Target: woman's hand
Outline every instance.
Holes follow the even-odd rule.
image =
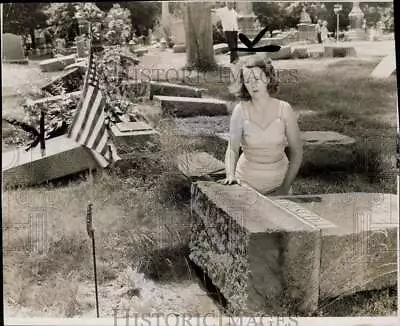
[[[227,185],[240,184],[239,180],[237,179],[233,176],[227,176],[225,179],[219,180],[217,182],[224,185]]]

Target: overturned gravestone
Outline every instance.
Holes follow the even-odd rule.
[[[139,144],[143,144],[147,142],[158,142],[159,133],[146,123],[142,121],[138,121],[134,122],[125,121],[111,126],[111,131],[113,138],[115,141],[116,146],[121,145],[134,146]]]
[[[202,92],[204,92],[204,89],[199,88],[186,85],[182,85],[165,82],[151,81],[150,84],[150,99],[152,100],[154,95],[169,96],[191,97],[198,98],[202,97]]]
[[[75,62],[76,54],[72,54],[74,55],[65,56],[49,59],[42,61],[41,61],[39,65],[42,72],[52,72],[59,71],[63,70],[66,66],[73,64]]]
[[[391,55],[384,57],[376,67],[371,74],[371,77],[376,78],[382,78],[384,79],[390,77],[396,70],[396,59],[394,55]]]
[[[247,187],[237,185],[225,186],[209,181],[199,181],[192,185],[192,208],[194,223],[190,244],[190,260],[200,266],[223,295],[236,314],[244,313],[293,314],[305,315],[317,309],[318,301],[367,290],[379,289],[396,285],[397,276],[396,263],[396,240],[398,224],[398,212],[395,195],[361,193],[274,197],[266,197]]]
[[[29,62],[25,56],[23,44],[21,36],[9,33],[4,33],[2,38],[3,42],[3,54],[2,58],[4,63],[13,63],[26,64]]]
[[[320,286],[319,293],[320,300],[345,295],[349,295],[361,291],[379,289],[396,285],[397,275],[396,262],[397,258],[397,244],[398,212],[396,195],[379,193],[341,193],[310,196],[289,196],[285,198],[270,197],[274,202],[283,206],[289,211],[321,229],[321,245],[319,281]],[[321,225],[319,221],[309,220],[302,210],[303,208],[331,223],[333,225]]]
[[[324,47],[324,56],[327,57],[352,57],[357,56],[357,54],[355,48],[351,46],[337,45],[330,45]]]
[[[279,51],[275,52],[269,52],[265,55],[268,57],[273,60],[285,59],[289,59],[292,58],[292,51],[291,46],[282,46]]]
[[[2,162],[3,184],[6,187],[24,186],[41,184],[42,183],[78,173],[99,167],[96,154],[88,149],[82,146],[66,136],[60,136],[46,141],[46,154],[42,157],[39,146],[27,152],[22,148],[2,153]]]
[[[303,314],[316,310],[318,302],[320,253],[320,232],[318,228],[288,212],[268,198],[260,195],[252,189],[236,185],[227,187],[214,182],[200,181],[192,185],[192,194],[191,205],[193,213],[194,223],[190,246],[190,257],[193,262],[203,269],[228,302],[235,314],[260,313],[273,313],[277,314],[298,312]]]
[[[158,101],[158,102],[164,115],[171,115],[177,117],[181,117],[208,116],[228,115],[227,103],[221,100],[210,98],[177,97],[171,96],[153,96],[154,100]]]

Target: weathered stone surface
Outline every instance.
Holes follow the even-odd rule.
[[[39,65],[42,72],[52,72],[59,71],[63,70],[66,66],[73,64],[75,62],[76,54],[72,55],[49,59],[47,60],[41,61]]]
[[[383,58],[379,64],[376,67],[371,74],[371,77],[376,78],[382,78],[384,79],[390,77],[396,70],[396,59],[394,55],[390,55]]]
[[[310,50],[309,55],[310,53],[310,57],[315,59],[324,57],[325,52],[323,51],[325,50],[320,51],[322,50]]]
[[[291,196],[286,199],[271,198],[278,203],[284,203],[287,208],[302,218],[301,208],[306,208],[330,223],[323,225],[317,221],[307,220],[312,224],[321,228],[321,251],[320,282],[320,299],[352,294],[358,291],[377,289],[396,285],[397,275],[396,263],[397,259],[397,238],[398,218],[397,197],[393,194],[369,193],[347,193],[345,194],[328,194],[312,196]],[[287,200],[295,204],[292,206],[287,204]]]
[[[324,46],[324,56],[327,57],[340,57],[357,56],[357,54],[355,48],[351,46],[337,45],[331,45],[327,46]]]
[[[226,102],[221,100],[209,98],[176,97],[170,96],[153,96],[154,100],[158,101],[164,114],[169,114],[178,117],[190,117],[203,115],[204,116],[208,116],[227,115],[228,111]]]
[[[220,43],[222,44],[216,44],[212,47],[214,47],[214,52],[216,55],[220,54],[224,54],[229,52],[229,48],[228,44],[224,43]]]
[[[144,48],[140,48],[136,49],[132,52],[135,52],[133,53],[140,57],[147,53],[148,53],[148,49]]]
[[[292,49],[292,56],[293,58],[297,58],[301,59],[308,58],[310,56],[309,51],[307,47],[297,47]]]
[[[178,169],[187,177],[193,179],[199,178],[205,176],[214,176],[222,178],[225,174],[225,165],[220,161],[215,158],[209,154],[205,152],[192,152],[178,156],[176,161]]]
[[[268,198],[260,195],[254,190],[236,185],[232,186],[224,186],[214,182],[201,181],[192,185],[192,208],[195,221],[190,245],[191,251],[190,258],[203,269],[228,301],[235,313],[261,312],[276,313],[308,312],[316,309],[318,300],[318,290],[320,241],[319,229],[306,223]]]
[[[45,84],[41,88],[42,90],[50,93],[51,94],[56,95],[54,86],[59,83],[67,90],[72,90],[77,91],[82,87],[79,87],[83,82],[85,72],[82,68],[76,67],[69,70],[52,79],[52,80]]]
[[[282,46],[279,51],[275,52],[269,52],[265,55],[273,60],[286,59],[290,59],[292,56],[292,50],[290,46]]]
[[[9,33],[4,33],[2,38],[3,42],[3,53],[2,58],[4,63],[9,63],[28,64],[28,61],[25,55],[21,36]]]
[[[302,131],[301,134],[301,138],[304,142],[304,146],[310,146],[310,147],[326,145],[330,146],[341,145],[350,145],[355,143],[355,139],[339,133],[330,131]],[[229,133],[217,133],[218,137],[227,141],[229,140]]]
[[[27,100],[25,105],[28,106],[40,106],[54,102],[63,101],[69,98],[73,98],[76,99],[80,97],[81,95],[81,91],[75,91],[77,92],[68,93],[60,95],[43,98],[35,100]]]
[[[204,89],[199,88],[186,85],[172,84],[173,83],[150,81],[150,99],[153,99],[153,95],[170,96],[191,97],[198,98],[202,97],[202,93]]]
[[[3,184],[5,187],[10,186],[35,185],[48,181],[85,171],[85,170],[94,169],[99,166],[92,152],[71,139],[64,136],[60,136],[46,141],[46,155],[42,157],[39,145],[35,148],[27,152],[22,148],[2,153],[2,162]]]
[[[182,53],[186,52],[186,45],[184,44],[175,44],[173,47],[173,52],[176,53]]]
[[[159,133],[146,123],[141,121],[136,122],[122,122],[111,126],[111,132],[116,145],[122,145],[133,146],[139,144],[143,144],[147,142],[158,142]]]

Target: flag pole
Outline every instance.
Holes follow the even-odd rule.
[[[45,114],[43,110],[41,110],[39,132],[39,139],[40,145],[41,155],[43,158],[46,154],[45,137],[45,124],[44,122],[45,118]]]
[[[99,312],[98,291],[97,276],[96,259],[95,240],[94,233],[94,229],[92,223],[92,214],[94,198],[94,187],[93,168],[91,165],[89,168],[89,174],[90,196],[90,200],[88,204],[87,211],[87,232],[92,241],[92,250],[93,264],[94,276],[95,290],[96,310],[97,318],[99,318]],[[93,55],[92,54],[92,27],[90,21],[89,24],[89,56]]]

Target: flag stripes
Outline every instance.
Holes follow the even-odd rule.
[[[105,124],[105,120],[106,116],[104,111],[105,105],[105,99],[99,87],[96,65],[92,51],[90,51],[88,68],[86,73],[85,82],[82,94],[74,120],[69,131],[68,136],[77,142],[89,148],[93,151],[101,155],[94,155],[98,160],[100,165],[104,167],[108,165],[112,158],[110,147],[108,145],[109,138],[108,129]]]

